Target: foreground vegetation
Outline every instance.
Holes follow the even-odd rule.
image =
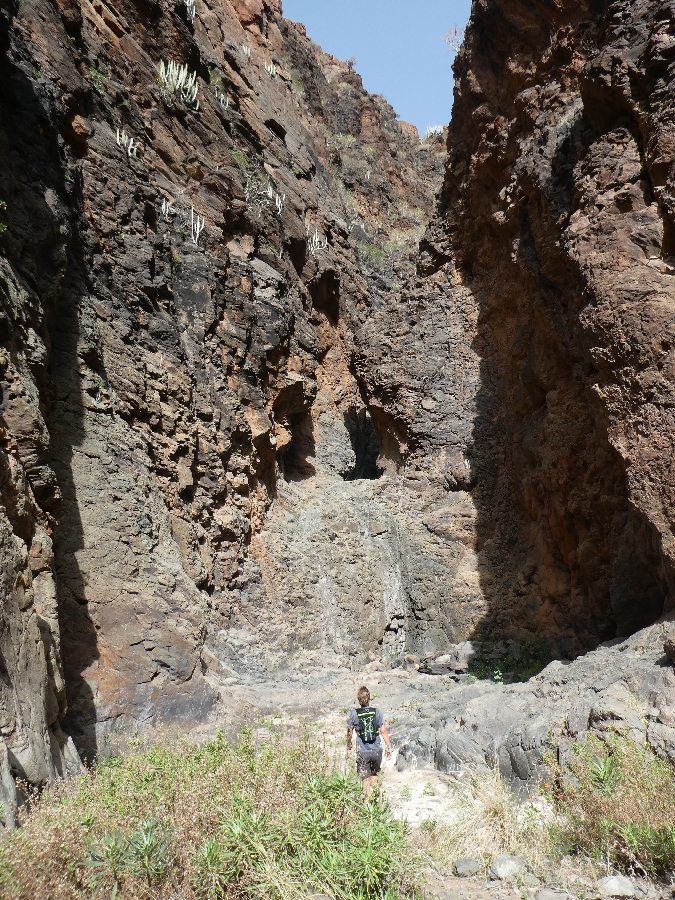
[[[615,733],[592,737],[574,746],[564,769],[550,759],[551,780],[531,803],[518,804],[497,771],[474,768],[458,786],[446,818],[424,823],[410,845],[405,824],[394,819],[385,799],[365,803],[356,776],[341,773],[308,738],[290,743],[278,735],[256,747],[249,731],[233,746],[221,736],[200,746],[181,738],[149,745],[133,740],[123,755],[113,756],[78,778],[53,784],[23,810],[22,827],[0,846],[0,896],[5,900],[66,900],[97,897],[114,900],[237,900],[244,897],[295,900],[319,893],[335,900],[415,900],[422,897],[421,863],[447,870],[458,857],[478,858],[486,867],[503,852],[519,855],[542,877],[556,873],[564,855],[601,870],[660,876],[675,870],[675,774],[672,765]]]
[[[234,747],[221,737],[200,747],[182,740],[168,741],[150,747],[139,744],[121,756],[112,757],[78,779],[54,784],[30,804],[21,827],[0,850],[0,896],[9,900],[67,900],[96,896],[126,900],[179,897],[189,900],[248,897],[294,900],[319,892],[337,900],[401,900],[418,896],[416,864],[407,848],[405,825],[394,820],[384,800],[365,804],[357,778],[334,771],[318,748],[306,739],[291,745],[276,737],[257,748],[249,733]]]
[[[548,788],[559,818],[552,827],[552,839],[563,852],[586,855],[602,861],[608,866],[633,873],[648,875],[663,875],[675,869],[675,771],[669,762],[658,757],[650,750],[612,733],[603,738],[591,737],[585,742],[575,745],[566,771],[555,765],[555,783]]]
[[[675,768],[650,750],[612,732],[601,737],[593,735],[574,745],[564,768],[552,758],[548,760],[552,780],[541,786],[541,796],[519,804],[496,770],[471,769],[466,783],[458,785],[454,803],[455,815],[446,822],[434,821],[424,823],[419,838],[420,847],[445,867],[461,856],[477,859],[488,868],[492,860],[503,853],[512,853],[524,859],[537,874],[546,877],[556,873],[564,856],[602,875],[613,870],[639,876],[661,877],[675,872]]]

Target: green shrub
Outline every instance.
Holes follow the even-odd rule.
[[[111,833],[105,832],[99,846],[90,845],[89,854],[82,863],[93,870],[88,880],[89,886],[94,890],[94,896],[102,889],[107,888],[111,889],[111,896],[114,900],[121,886],[125,874],[128,870],[128,844],[126,838],[120,829],[114,829]]]
[[[22,828],[9,837],[0,852],[0,896],[5,900],[68,900],[94,896],[130,900],[179,894],[186,900],[226,900],[244,897],[300,900],[312,893],[323,893],[337,900],[406,900],[417,896],[418,865],[408,846],[405,824],[395,820],[385,801],[365,803],[358,778],[331,770],[321,749],[305,737],[290,744],[277,735],[257,746],[249,729],[234,746],[221,736],[203,746],[169,738],[151,747],[136,739],[124,755],[112,756],[77,779],[55,782],[23,812]]]
[[[89,72],[93,87],[100,96],[105,96],[107,93],[107,81],[110,75],[110,69],[105,67],[101,68],[91,65]]]

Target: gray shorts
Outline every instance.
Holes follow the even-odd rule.
[[[380,772],[383,752],[382,748],[361,748],[357,748],[356,764],[359,777],[363,779],[373,776],[377,776]]]

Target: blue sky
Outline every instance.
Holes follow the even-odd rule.
[[[384,95],[402,119],[414,123],[422,133],[431,125],[447,124],[451,115],[453,82],[451,67],[453,55],[441,38],[455,24],[465,26],[470,13],[471,0],[339,0],[283,0],[283,12],[286,17],[304,24],[310,37],[326,51],[344,60],[356,56],[356,67],[368,91]]]

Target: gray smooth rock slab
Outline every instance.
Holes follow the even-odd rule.
[[[629,898],[633,898],[637,896],[635,886],[629,878],[619,875],[607,876],[601,879],[597,883],[598,889],[602,897]]]
[[[482,864],[475,860],[462,858],[454,862],[453,873],[459,877],[471,877],[476,875],[483,869]]]

